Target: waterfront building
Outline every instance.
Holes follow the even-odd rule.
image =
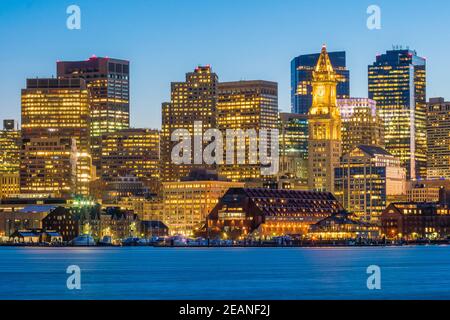
[[[3,203],[0,213],[0,235],[8,237],[17,231],[22,230],[43,229],[43,219],[51,212],[56,209],[56,206],[52,204],[20,205],[24,208],[17,208],[14,210],[8,210]]]
[[[317,65],[313,73],[312,88],[313,101],[308,116],[309,122],[308,169],[309,190],[334,192],[334,170],[339,164],[341,153],[341,119],[336,98],[337,95],[336,90],[338,79],[337,73],[334,70],[330,60],[325,46],[323,46]]]
[[[59,233],[62,237],[62,241],[70,241],[76,238],[79,234],[79,226],[78,219],[70,211],[70,209],[62,207],[58,207],[53,210],[49,212],[47,216],[42,220],[42,226],[44,230],[53,230]]]
[[[339,213],[337,214],[326,218],[311,226],[308,235],[308,239],[324,241],[344,240],[362,240],[379,239],[380,229],[375,225],[359,221],[356,216],[354,218],[347,213]]]
[[[214,166],[208,166],[202,163],[197,164],[194,158],[195,155],[192,149],[190,157],[191,164],[176,164],[172,162],[172,149],[180,142],[171,140],[172,134],[178,129],[189,130],[190,137],[194,137],[202,136],[203,132],[209,129],[217,129],[217,93],[218,77],[212,70],[210,66],[198,66],[194,72],[186,73],[186,82],[175,82],[171,84],[171,102],[162,104],[161,158],[161,180],[164,182],[175,182],[188,175],[190,171],[195,168],[213,168]],[[202,142],[202,151],[208,143]],[[201,122],[203,125],[195,125]]]
[[[20,178],[21,192],[28,194],[52,194],[58,197],[71,197],[74,193],[77,175],[77,152],[75,139],[67,138],[51,137],[47,138],[43,137],[39,138],[24,139],[21,160]]]
[[[159,179],[159,153],[160,147],[158,130],[142,129],[126,129],[103,135],[101,145],[102,154],[101,161],[101,176],[104,181],[108,182],[113,180],[118,177],[131,176],[138,178],[141,181],[150,189],[156,193],[158,190],[157,183]]]
[[[346,154],[350,152],[359,145],[374,145],[384,147],[384,126],[376,106],[376,101],[364,98],[352,98],[348,99],[337,99],[342,121],[342,154]]]
[[[302,186],[307,186],[308,182],[308,116],[304,115],[289,113],[279,113],[279,119],[280,145],[279,149],[280,155],[280,180],[293,180],[297,182],[295,188]]]
[[[256,134],[256,139],[252,142],[261,145],[260,132],[264,129],[269,130],[278,129],[277,119],[278,115],[278,84],[274,82],[264,81],[247,81],[225,82],[218,84],[217,123],[218,128],[225,138],[227,130],[233,130],[247,132],[254,130]],[[229,141],[224,140],[224,155],[223,164],[218,166],[218,170],[220,175],[233,181],[264,180],[274,179],[274,177],[262,176],[262,165],[259,158],[258,152],[259,148],[254,148],[250,147],[251,137],[245,139],[245,164],[238,163],[228,164],[225,158]],[[240,142],[238,138],[233,141],[234,150],[238,150]],[[251,158],[259,159],[253,164],[249,162]],[[272,143],[269,138],[268,144]]]
[[[450,102],[445,102],[444,98],[431,98],[428,104],[427,123],[428,155],[427,158],[427,179],[450,179]]]
[[[335,169],[335,196],[343,205],[346,210],[356,215],[358,219],[364,222],[379,223],[379,217],[387,205],[389,196],[406,195],[406,171],[401,165],[399,160],[382,148],[377,146],[372,146],[360,145],[342,157],[340,166]]]
[[[142,197],[134,196],[121,198],[118,204],[122,210],[127,210],[132,211],[137,214],[141,221],[162,221],[164,212],[164,203],[162,197],[152,195],[147,197],[141,196]]]
[[[412,180],[425,179],[427,174],[426,163],[427,150],[426,113],[426,59],[418,56],[416,52],[408,49],[396,49],[377,56],[375,62],[368,67],[368,82],[369,98],[376,101],[384,126],[384,133],[386,150],[400,159],[407,170],[407,177]]]
[[[204,224],[208,215],[223,195],[227,192],[229,188],[238,187],[244,187],[243,183],[229,181],[222,179],[214,172],[203,170],[196,170],[191,172],[189,176],[178,182],[167,182],[163,183],[163,196],[164,210],[163,221],[169,228],[171,235],[181,234],[187,236],[193,236]]]
[[[313,72],[318,62],[321,53],[302,55],[295,58],[291,61],[291,107],[292,113],[307,115],[312,105],[312,101],[313,89],[312,85],[313,77]],[[338,76],[339,81],[337,85],[337,98],[342,99],[350,97],[350,73],[346,66],[346,52],[330,52],[329,57],[332,65]]]
[[[89,101],[90,113],[90,131],[92,152],[95,166],[100,169],[101,145],[101,137],[105,134],[129,128],[130,118],[130,63],[126,60],[114,59],[106,57],[96,57],[94,56],[84,61],[57,61],[57,78],[72,78],[85,80],[90,97]]]
[[[163,222],[159,221],[152,220],[150,221],[141,221],[140,226],[141,237],[145,238],[146,239],[150,239],[154,237],[165,237],[169,235],[169,230],[168,228]]]
[[[76,151],[75,160],[76,180],[69,191],[75,194],[89,195],[89,185],[94,175],[90,150],[90,108],[88,102],[88,92],[84,80],[80,79],[27,79],[27,88],[22,90],[21,106],[22,118],[22,136],[24,144],[37,139],[60,139],[60,141],[74,139],[74,142],[70,142],[71,146]],[[35,177],[27,175],[27,171],[34,169],[22,165],[21,177],[27,178],[20,183],[27,192],[33,191],[33,186],[27,185],[29,179],[38,178],[39,174]],[[31,150],[29,145],[23,147],[22,159],[34,160],[26,152]],[[71,171],[57,173],[60,175],[70,177]],[[38,150],[33,150],[37,156],[45,156]],[[53,155],[51,159],[58,160],[57,155]],[[40,145],[44,147],[42,140]]]
[[[230,188],[211,212],[207,220],[206,235],[212,238],[217,237],[233,239],[241,239],[249,237],[264,239],[287,235],[307,235],[310,226],[332,215],[342,212],[343,208],[332,194],[327,192],[317,192],[290,190],[256,189],[239,188]]]
[[[447,239],[450,235],[450,207],[448,203],[424,203],[404,202],[402,203],[391,203],[384,211],[381,217],[382,232],[385,237],[389,239],[402,239],[406,240],[427,239],[433,240],[442,239]]]

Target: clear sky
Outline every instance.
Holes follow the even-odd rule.
[[[390,49],[395,44],[409,46],[428,60],[428,97],[439,96],[450,98],[450,2],[446,0],[314,0],[71,0],[0,0],[0,118],[20,118],[20,91],[27,77],[46,77],[55,75],[56,60],[83,60],[93,55],[127,59],[131,61],[131,118],[133,127],[160,127],[161,103],[169,100],[170,81],[184,81],[185,73],[193,70],[198,65],[210,64],[222,81],[261,79],[279,82],[279,108],[284,111],[290,111],[290,61],[294,56],[320,51],[321,45],[326,43],[330,51],[347,50],[347,63],[351,73],[351,96],[367,97],[367,65],[373,62],[376,55]],[[74,3],[81,8],[81,30],[66,29],[66,8]],[[367,7],[374,4],[381,8],[382,30],[370,30],[366,27]]]

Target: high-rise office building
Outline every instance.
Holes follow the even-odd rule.
[[[130,118],[130,91],[129,78],[130,74],[129,61],[109,58],[105,57],[92,57],[85,61],[57,61],[57,74],[58,78],[81,78],[85,80],[90,96],[89,102],[90,106],[90,132],[92,139],[92,151],[95,165],[99,168],[101,151],[100,149],[101,137],[104,134],[124,129],[129,128]]]
[[[196,68],[194,72],[186,73],[186,82],[176,82],[171,84],[171,102],[162,104],[161,158],[161,177],[163,182],[178,181],[182,178],[188,175],[191,170],[195,168],[212,168],[213,166],[208,166],[203,163],[203,159],[198,160],[199,154],[194,154],[194,148],[191,148],[190,163],[177,164],[172,161],[172,150],[180,141],[172,141],[172,136],[177,129],[188,130],[192,140],[202,136],[203,132],[211,128],[217,128],[217,93],[218,77],[212,70],[210,66],[201,66]],[[208,144],[201,141],[201,151]]]
[[[376,61],[368,67],[368,80],[369,98],[375,100],[384,125],[385,146],[387,151],[400,159],[402,163],[407,169],[407,178],[413,180],[426,178],[426,156],[427,150],[426,123],[426,58],[419,57],[416,52],[408,49],[394,49],[376,57]]]
[[[341,153],[341,118],[337,103],[337,98],[336,89],[338,81],[338,76],[334,70],[330,60],[325,46],[323,46],[317,65],[313,73],[312,89],[313,99],[312,106],[309,112],[308,118],[309,123],[308,168],[308,185],[311,190],[320,192],[325,191],[330,192],[334,192],[334,169],[339,165]]]
[[[399,160],[380,147],[376,146],[359,145],[343,156],[339,167],[335,169],[335,197],[342,203],[346,210],[353,213],[361,220],[367,222],[378,223],[381,214],[388,204],[388,197],[402,195],[406,195],[406,171],[401,165]]]
[[[251,158],[258,158],[258,148],[251,148],[250,143],[258,143],[260,145],[261,130],[266,129],[266,130],[277,129],[278,105],[278,84],[274,82],[264,81],[237,81],[235,82],[229,82],[219,83],[218,88],[217,121],[218,128],[222,133],[225,138],[227,130],[241,130],[246,133],[253,131],[256,133],[256,139],[252,142],[247,138],[245,144],[245,164],[241,164],[236,161],[232,164],[228,164],[225,158],[223,164],[219,166],[219,174],[224,177],[233,181],[241,181],[270,179],[269,176],[262,177],[262,165],[259,160],[250,163]],[[239,142],[237,139],[233,142],[235,151]],[[224,140],[224,151],[228,151],[227,148],[228,142]],[[254,151],[257,154],[249,154]],[[268,138],[270,141],[270,134]]]
[[[22,136],[23,140],[47,138],[74,139],[77,152],[76,179],[75,189],[71,190],[73,194],[89,195],[89,185],[94,174],[92,170],[92,162],[90,150],[90,114],[88,100],[88,93],[84,79],[27,79],[27,88],[22,90]],[[24,185],[26,180],[21,182],[23,188],[29,191],[33,188]],[[22,164],[22,176],[27,175],[27,169]],[[67,186],[67,184],[55,182],[55,185]],[[23,158],[28,159],[29,155],[24,154]],[[23,153],[31,149],[23,148]],[[64,176],[58,172],[58,177]]]
[[[376,102],[372,100],[364,98],[352,98],[348,99],[338,99],[338,106],[341,114],[342,122],[342,153],[345,154],[351,151],[358,145],[374,145],[384,147],[384,128],[376,106]]]
[[[20,132],[17,128],[14,120],[4,120],[4,125],[3,130],[0,130],[0,172],[7,173],[18,173],[20,165]]]
[[[308,181],[308,116],[304,115],[289,113],[279,113],[280,149],[280,175],[290,179],[296,179],[301,185],[307,185]]]
[[[105,181],[113,181],[113,178],[131,176],[136,177],[143,182],[149,187],[154,184],[159,178],[159,153],[160,147],[158,130],[142,129],[127,129],[103,135],[101,147],[102,153],[102,179]]]
[[[293,113],[303,114],[307,115],[312,105],[312,90],[313,72],[319,59],[320,53],[297,56],[292,60],[291,65],[291,108]],[[346,66],[346,52],[330,52],[329,55],[330,60],[333,67],[338,76],[337,93],[337,98],[343,99],[350,97],[350,73]]]
[[[428,155],[427,156],[427,179],[450,179],[450,102],[445,102],[444,98],[431,98],[428,104],[427,123]]]
[[[21,192],[27,194],[45,194],[57,197],[69,197],[74,195],[77,179],[77,157],[76,140],[72,138],[50,137],[23,138],[20,176]]]

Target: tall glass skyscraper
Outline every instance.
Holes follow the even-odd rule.
[[[418,56],[416,52],[408,49],[395,49],[378,56],[373,64],[368,67],[368,74],[369,98],[376,101],[384,125],[385,145],[387,151],[399,158],[407,170],[407,177],[414,180],[426,177],[426,160],[427,148],[426,125],[426,60]]]
[[[293,113],[303,114],[307,115],[312,104],[312,88],[311,84],[312,80],[312,73],[319,59],[320,53],[315,54],[301,55],[293,59],[291,63],[291,109]],[[330,52],[329,57],[334,70],[338,74],[337,97],[339,99],[345,99],[350,97],[350,73],[346,66],[346,52]]]

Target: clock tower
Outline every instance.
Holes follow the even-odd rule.
[[[309,189],[316,191],[323,191],[334,192],[334,169],[340,164],[341,148],[341,119],[339,110],[337,104],[337,98],[336,94],[338,81],[338,76],[333,68],[325,46],[323,46],[317,65],[313,73],[312,88],[313,102],[308,116],[309,126],[308,169]]]

